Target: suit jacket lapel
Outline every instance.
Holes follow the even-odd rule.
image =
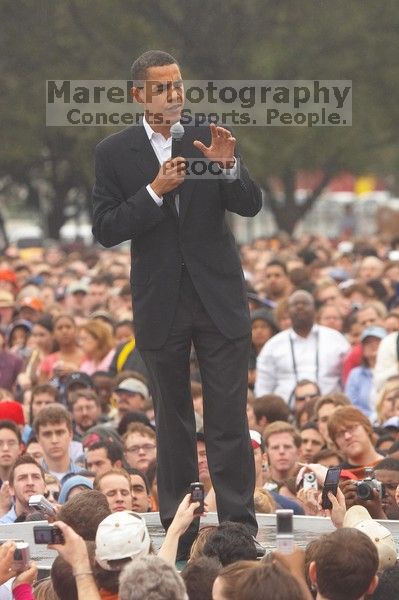
[[[179,191],[180,196],[179,205],[179,226],[181,227],[186,216],[192,194],[195,187],[198,181],[196,178],[187,178]],[[183,138],[183,156],[188,159],[192,159],[203,155],[193,146],[193,141],[196,139],[195,134],[195,128],[188,126],[185,129],[185,134]]]
[[[159,162],[145,131],[144,126],[141,125],[132,127],[132,133],[130,145],[134,153],[134,158],[138,167],[146,176],[149,182],[153,180],[159,170]]]

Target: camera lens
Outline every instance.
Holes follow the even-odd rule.
[[[372,496],[372,490],[369,484],[365,482],[362,482],[358,484],[357,489],[357,495],[360,499],[365,500],[370,499]]]

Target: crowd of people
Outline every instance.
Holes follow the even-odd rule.
[[[241,523],[225,522],[215,526],[202,526],[181,574],[175,569],[179,540],[196,517],[189,493],[183,498],[159,552],[155,552],[142,514],[157,511],[157,435],[148,373],[135,343],[130,283],[130,255],[122,248],[107,250],[75,244],[64,248],[57,245],[28,250],[10,246],[0,258],[0,525],[42,519],[43,514],[29,506],[29,498],[40,493],[54,506],[54,517],[66,543],[53,545],[58,553],[49,578],[37,581],[37,565],[18,573],[14,564],[15,544],[11,540],[0,547],[0,598],[68,600],[86,598],[222,600],[279,599],[357,600],[365,597],[388,600],[399,597],[399,568],[396,564],[397,550],[389,529],[376,520],[399,520],[399,264],[396,260],[399,238],[332,242],[314,235],[295,241],[282,237],[257,239],[240,247],[252,324],[252,345],[248,371],[247,415],[256,473],[254,496],[256,513],[273,513],[278,509],[292,509],[295,514],[329,518],[336,530],[287,555],[275,551],[259,559],[259,546]],[[195,412],[199,479],[206,492],[205,514],[218,508],[208,467],[201,376],[194,347],[190,361],[192,398]],[[321,508],[321,494],[328,467],[341,467],[338,495],[330,495],[332,509]]]

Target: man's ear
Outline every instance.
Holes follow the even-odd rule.
[[[122,460],[118,459],[117,459],[114,464],[113,467],[116,468],[120,469],[123,468]]]
[[[133,86],[130,90],[131,95],[133,99],[134,100],[140,104],[143,104],[144,102],[143,94],[145,89]]]
[[[317,582],[317,572],[316,565],[315,561],[312,561],[309,566],[309,577],[312,584],[316,584]]]
[[[373,594],[378,584],[379,580],[378,576],[376,575],[375,575],[372,580],[366,593],[366,595],[370,595]]]

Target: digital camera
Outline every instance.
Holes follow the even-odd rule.
[[[309,489],[313,489],[317,490],[318,489],[318,485],[317,481],[316,476],[314,473],[310,472],[311,473],[305,473],[303,477],[303,487],[305,490]]]
[[[385,493],[384,485],[379,481],[375,477],[373,468],[366,468],[365,471],[366,475],[364,479],[360,481],[355,482],[357,490],[357,497],[362,500],[369,500],[374,498],[373,490],[377,490],[379,498],[381,499],[384,497]]]
[[[40,512],[47,517],[54,517],[56,513],[52,504],[42,495],[32,495],[29,499],[29,508],[34,509]]]
[[[14,552],[13,561],[11,567],[13,570],[19,573],[29,568],[30,562],[30,553],[29,544],[24,542],[16,542],[16,548]]]
[[[63,534],[61,530],[54,525],[50,524],[48,525],[37,525],[33,527],[34,540],[36,544],[64,544],[65,542]]]

